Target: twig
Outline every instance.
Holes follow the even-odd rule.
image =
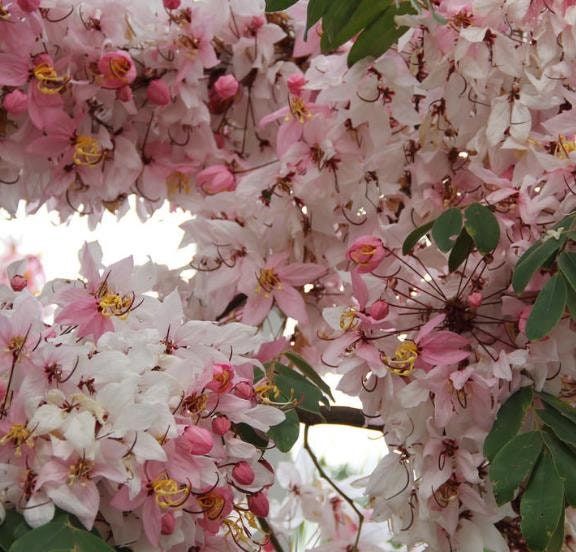
[[[261,527],[267,534],[269,538],[269,541],[277,552],[284,552],[281,544],[275,534],[274,531],[265,518],[258,517],[258,521]]]
[[[383,431],[384,425],[373,425],[367,424],[366,417],[360,409],[344,406],[335,406],[329,407],[321,406],[318,414],[307,410],[296,409],[300,422],[308,426],[323,424],[343,425],[347,426],[379,431]]]
[[[364,521],[364,516],[355,504],[353,500],[347,495],[335,484],[322,467],[318,459],[312,450],[309,444],[309,426],[305,424],[304,433],[304,448],[308,453],[310,457],[321,477],[327,481],[332,487],[350,506],[358,516],[358,528],[354,545],[350,552],[359,552],[359,548],[358,546],[362,528]]]

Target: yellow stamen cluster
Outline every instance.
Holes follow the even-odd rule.
[[[179,193],[183,193],[188,194],[191,192],[191,180],[189,176],[179,171],[174,171],[167,177],[166,182],[167,191],[169,196],[173,196]]]
[[[98,294],[98,307],[102,315],[107,317],[116,316],[125,319],[130,311],[134,301],[134,296],[129,294],[122,296],[116,293],[111,292],[105,284]]]
[[[265,268],[260,270],[257,280],[258,280],[258,285],[256,289],[256,293],[264,294],[267,298],[271,292],[275,289],[281,289],[281,283],[279,278],[273,270],[268,268]]]
[[[78,482],[82,483],[90,479],[91,473],[93,469],[94,465],[91,461],[84,459],[80,459],[74,464],[69,467],[68,482],[69,485],[72,485]]]
[[[312,118],[312,114],[304,101],[301,97],[291,95],[289,99],[289,107],[292,117],[302,124],[306,122]],[[286,119],[290,120],[289,115]]]
[[[8,341],[7,348],[8,352],[15,354],[19,354],[22,349],[25,343],[26,339],[24,336],[14,336]]]
[[[198,395],[194,394],[187,397],[182,401],[181,410],[186,413],[190,415],[199,414],[205,410],[207,405],[208,399],[207,395],[202,394]]]
[[[346,331],[352,330],[359,324],[359,320],[357,312],[355,309],[350,307],[343,311],[340,317],[339,325],[341,330]]]
[[[15,447],[15,456],[21,456],[21,447],[25,445],[32,447],[33,445],[32,436],[31,438],[32,433],[25,425],[19,424],[13,424],[8,432],[0,440],[0,445],[3,445],[9,442]]]
[[[195,59],[198,53],[198,49],[199,44],[198,39],[185,35],[181,35],[176,42],[177,45],[185,50],[188,57],[192,59]]]
[[[210,492],[197,498],[197,500],[202,510],[206,515],[208,519],[213,521],[219,518],[224,510],[225,505],[225,501],[223,497],[218,494],[214,492]]]
[[[73,161],[75,165],[93,167],[101,161],[103,157],[103,149],[99,142],[93,137],[86,135],[80,135],[75,139]]]
[[[274,384],[266,379],[254,386],[255,393],[258,397],[263,403],[268,404],[272,403],[272,399],[274,400],[278,399],[280,395],[280,391],[278,387]]]
[[[407,340],[399,345],[396,350],[392,359],[389,358],[385,355],[381,355],[382,362],[387,366],[392,373],[401,376],[408,376],[413,372],[415,363],[418,357],[418,347],[413,341]]]
[[[356,263],[360,265],[364,265],[368,264],[376,252],[377,249],[375,245],[365,244],[356,249],[352,250],[350,254],[351,259]]]
[[[558,138],[554,152],[554,155],[558,158],[563,159],[567,159],[570,153],[576,151],[576,136],[571,139],[568,139],[561,135]]]
[[[132,67],[131,62],[127,58],[120,56],[112,57],[109,63],[109,68],[110,72],[113,76],[119,80],[127,83],[128,81],[126,77]]]
[[[191,490],[189,486],[183,485],[163,474],[162,476],[151,483],[151,487],[155,497],[156,504],[162,509],[177,508],[183,505],[189,497]]]
[[[53,66],[47,63],[41,63],[36,65],[33,71],[34,76],[37,81],[37,86],[40,92],[47,95],[54,95],[60,93],[64,88],[70,79],[68,76],[59,76]]]

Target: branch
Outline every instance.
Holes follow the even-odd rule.
[[[380,431],[384,429],[384,425],[373,425],[367,423],[367,419],[363,412],[359,409],[345,406],[335,406],[329,407],[321,406],[319,414],[312,412],[299,409],[296,409],[300,422],[308,426],[323,424],[345,425],[347,426]]]
[[[354,546],[350,552],[359,552],[359,548],[358,546],[361,532],[364,521],[364,516],[352,499],[341,490],[332,480],[327,474],[321,465],[318,459],[312,450],[309,444],[309,438],[308,434],[309,430],[309,426],[307,424],[304,429],[304,446],[321,477],[327,481],[332,487],[350,506],[358,516],[358,527]],[[346,407],[338,407],[341,408],[348,408]]]
[[[284,552],[282,546],[274,532],[272,528],[267,521],[267,520],[261,517],[258,517],[258,520],[263,530],[267,533],[270,543],[274,548],[275,552]]]

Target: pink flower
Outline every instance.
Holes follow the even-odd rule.
[[[239,88],[239,84],[235,77],[231,74],[227,74],[219,77],[214,84],[214,89],[220,100],[226,100],[234,97],[237,93]]]
[[[265,318],[275,302],[284,313],[304,324],[308,321],[304,300],[294,286],[302,286],[317,279],[325,273],[325,268],[320,265],[312,263],[298,263],[286,264],[287,254],[276,254],[270,258],[269,262],[258,272],[256,287],[248,291],[248,299],[243,311],[242,320],[245,324],[259,325]]]
[[[469,294],[467,298],[467,302],[469,306],[473,308],[477,308],[481,306],[483,298],[482,293],[478,292],[474,292],[470,294]]]
[[[163,0],[163,4],[166,9],[170,10],[179,8],[181,4],[181,0]]]
[[[234,370],[230,364],[219,363],[214,365],[212,379],[206,386],[206,388],[220,394],[228,392],[233,386]]]
[[[235,464],[232,470],[232,475],[235,480],[241,485],[250,485],[254,482],[255,476],[254,471],[248,462],[242,461]]]
[[[8,113],[16,115],[21,114],[27,111],[28,103],[28,98],[26,94],[18,89],[16,89],[6,95],[3,100],[3,106]]]
[[[307,82],[304,76],[298,73],[293,73],[287,80],[287,85],[289,90],[291,94],[298,96],[302,94],[303,87],[305,86]]]
[[[212,430],[214,434],[221,436],[225,435],[229,431],[231,427],[231,423],[229,419],[224,415],[220,415],[215,417],[212,421]]]
[[[30,13],[36,10],[37,10],[40,5],[40,0],[17,0],[18,5],[22,11]]]
[[[165,81],[161,79],[155,79],[150,82],[147,89],[147,97],[150,102],[156,105],[160,106],[164,106],[169,105],[171,101],[171,97],[169,88]]]
[[[206,429],[196,426],[188,426],[182,435],[181,442],[189,454],[196,455],[204,455],[209,453],[212,449],[214,445],[212,434]]]
[[[12,276],[10,280],[10,284],[13,290],[17,292],[21,291],[27,287],[28,283],[27,279],[23,276],[17,274],[17,275]]]
[[[347,250],[347,258],[356,264],[356,270],[360,273],[366,273],[371,272],[376,269],[386,254],[382,241],[377,236],[364,235],[354,240]]]
[[[116,50],[105,54],[98,60],[98,69],[101,74],[101,78],[100,83],[103,88],[116,89],[120,89],[127,85],[131,84],[136,78],[136,68],[130,55],[126,51],[120,50]]]
[[[254,514],[259,517],[267,517],[269,512],[269,502],[267,497],[264,492],[258,492],[248,496],[247,500],[250,511]]]
[[[169,535],[173,534],[176,525],[176,521],[174,515],[170,510],[162,516],[161,521],[161,535]]]
[[[236,187],[236,181],[234,176],[226,166],[222,165],[213,165],[199,172],[196,177],[199,185],[203,192],[209,195],[211,195],[227,191],[233,191]]]

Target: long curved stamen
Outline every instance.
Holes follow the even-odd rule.
[[[75,141],[73,159],[74,164],[81,166],[87,166],[92,167],[98,164],[103,159],[103,149],[97,140],[91,136],[83,135],[79,135]]]
[[[191,490],[188,485],[182,485],[173,479],[169,478],[165,474],[152,482],[151,487],[155,497],[156,504],[162,509],[177,508],[183,505],[189,497]]]
[[[413,372],[415,363],[418,357],[418,346],[413,341],[407,340],[399,345],[396,350],[392,359],[383,354],[381,356],[382,361],[390,370],[393,373],[400,376],[408,376]]]
[[[37,81],[37,86],[40,92],[47,95],[54,95],[61,92],[69,81],[71,79],[66,76],[59,76],[53,66],[47,63],[40,63],[34,68],[33,73]]]

